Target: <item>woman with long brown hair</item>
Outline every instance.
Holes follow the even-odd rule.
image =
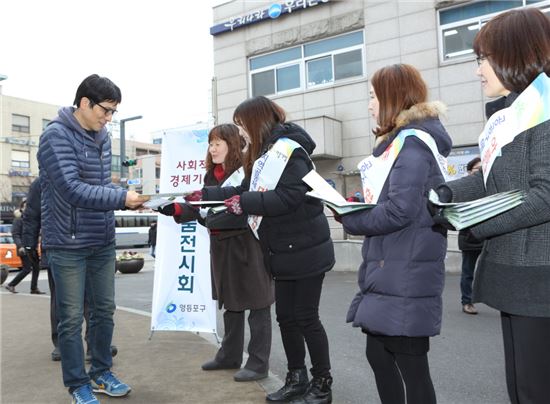
[[[329,351],[327,335],[319,318],[319,304],[324,276],[334,265],[334,251],[327,220],[319,200],[305,196],[309,188],[301,179],[314,168],[310,156],[316,146],[313,140],[299,125],[287,123],[284,110],[271,100],[261,96],[249,99],[241,103],[234,112],[233,119],[249,142],[248,150],[244,157],[245,179],[239,187],[207,188],[202,189],[202,197],[206,200],[225,200],[228,211],[236,215],[247,215],[250,228],[258,238],[263,250],[265,263],[275,280],[276,312],[288,365],[288,370],[285,385],[277,391],[267,395],[267,401],[274,402],[321,403],[330,403],[332,399]],[[311,373],[313,377],[309,384],[305,360],[307,346],[311,360]]]
[[[548,403],[550,394],[550,225],[550,19],[537,8],[522,8],[500,14],[485,24],[474,40],[474,50],[478,58],[477,72],[485,95],[496,100],[488,103],[486,109],[488,121],[479,139],[482,163],[482,171],[439,187],[437,191],[442,201],[469,201],[497,193],[513,190],[523,190],[526,196],[522,204],[502,214],[471,227],[470,232],[477,240],[485,240],[474,278],[473,301],[483,303],[500,311],[503,334],[507,387],[511,403]]]
[[[350,234],[365,236],[362,249],[363,259],[358,275],[359,290],[352,302],[346,320],[366,333],[366,356],[373,371],[382,404],[435,404],[436,397],[428,365],[429,338],[440,333],[442,313],[442,294],[444,283],[444,261],[446,249],[446,231],[440,226],[436,226],[427,208],[426,191],[443,180],[443,166],[437,163],[450,153],[451,139],[438,118],[445,108],[440,102],[427,102],[427,87],[416,68],[405,64],[397,64],[381,68],[372,75],[369,109],[378,126],[373,131],[376,138],[373,153],[359,164],[366,202],[377,203],[374,208],[341,217],[345,231]]]
[[[187,204],[174,203],[160,208],[159,212],[173,217],[179,223],[197,219],[209,227],[210,239],[212,290],[212,298],[218,302],[220,308],[224,307],[224,337],[215,358],[201,365],[203,370],[238,369],[243,359],[245,310],[250,310],[248,321],[250,327],[249,356],[245,366],[234,375],[235,381],[249,381],[263,379],[268,376],[271,341],[271,320],[270,307],[274,300],[273,284],[271,276],[264,266],[262,252],[258,242],[248,228],[245,220],[235,220],[235,216],[228,214],[211,220],[207,215],[204,220],[197,209]],[[236,178],[240,184],[242,177],[231,177],[242,165],[241,150],[244,144],[237,127],[232,124],[223,124],[213,127],[208,136],[209,145],[206,160],[205,186],[217,187]]]

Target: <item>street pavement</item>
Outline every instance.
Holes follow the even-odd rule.
[[[117,309],[114,342],[119,348],[119,354],[114,360],[114,371],[135,389],[125,401],[140,403],[263,403],[266,392],[272,392],[282,385],[286,372],[286,361],[274,313],[272,309],[273,335],[270,377],[260,383],[237,383],[232,380],[232,371],[205,372],[200,369],[200,364],[214,356],[216,339],[211,335],[182,332],[156,332],[150,341],[150,317],[154,269],[154,260],[148,256],[144,269],[137,274],[116,274]],[[480,312],[477,316],[467,315],[461,312],[460,297],[459,254],[448,253],[442,332],[440,336],[432,338],[429,356],[431,373],[439,404],[494,404],[507,403],[499,313],[483,305],[477,305]],[[62,385],[59,364],[50,361],[51,343],[49,339],[48,298],[32,295],[11,295],[3,289],[0,294],[1,332],[0,403],[46,403],[69,402],[69,398]],[[334,403],[379,403],[373,374],[365,357],[365,335],[344,322],[349,303],[357,289],[355,271],[334,271],[327,274],[322,294],[320,314],[329,338],[332,367]],[[18,291],[28,293],[29,282],[25,281],[16,287]],[[43,270],[39,286],[43,290],[48,290]],[[218,333],[223,336],[223,323],[218,315]],[[116,399],[100,397],[103,402],[115,402]]]

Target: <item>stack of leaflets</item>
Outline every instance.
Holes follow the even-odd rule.
[[[177,197],[182,197],[191,193],[185,193],[183,194],[158,194],[154,195],[151,199],[143,204],[144,207],[155,210],[158,210],[159,208],[174,202]],[[190,201],[186,202],[184,201],[181,203],[187,203],[187,204],[201,208],[219,207],[224,205],[224,201],[204,201]]]
[[[142,206],[149,209],[157,210],[161,207],[165,206],[174,202],[178,198],[182,198],[186,196],[191,194],[191,192],[181,192],[179,193],[162,193],[144,194],[141,195],[145,196],[149,196],[150,200],[144,203]]]
[[[367,209],[373,208],[377,204],[372,204],[357,202],[349,202],[331,186],[314,170],[313,170],[301,179],[313,189],[305,194],[308,196],[319,199],[330,209],[337,214],[341,216]]]
[[[429,199],[433,204],[443,208],[442,215],[458,230],[470,227],[509,210],[523,203],[525,196],[525,192],[518,190],[509,191],[495,194],[479,199],[473,201],[458,203],[446,203],[440,202],[437,194],[434,190],[430,190]]]

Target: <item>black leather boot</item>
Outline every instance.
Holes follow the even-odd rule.
[[[308,388],[306,392],[301,398],[291,401],[291,404],[330,404],[332,401],[332,395],[331,386],[333,380],[331,376],[326,377],[314,377],[309,384]]]
[[[308,376],[306,367],[301,369],[292,370],[287,373],[285,384],[282,388],[277,391],[266,396],[266,401],[271,402],[288,402],[293,399],[302,396],[306,391],[308,387]]]

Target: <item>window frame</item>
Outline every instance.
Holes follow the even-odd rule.
[[[49,123],[53,120],[50,119],[42,118],[42,131],[44,131]]]
[[[11,128],[12,132],[25,133],[30,133],[30,126],[31,122],[30,116],[20,114],[12,113],[12,123]],[[19,125],[15,124],[14,121],[14,117],[17,117],[15,116],[19,117],[26,118],[28,123],[27,126]]]
[[[11,159],[10,166],[13,168],[21,169],[30,168],[30,153],[29,151],[12,149],[11,152]],[[14,152],[24,154],[26,154],[27,158],[26,160],[22,160],[14,159]],[[14,163],[18,163],[19,164],[14,164]],[[26,163],[27,164],[22,164],[22,163]]]
[[[476,24],[477,23],[480,28],[488,21],[495,16],[507,11],[524,8],[538,8],[550,16],[550,0],[544,0],[537,3],[527,4],[527,0],[522,0],[524,5],[517,7],[511,7],[507,9],[492,13],[469,18],[442,25],[441,22],[441,12],[461,8],[475,3],[479,1],[473,1],[438,9],[436,14],[437,16],[437,32],[439,61],[441,65],[446,65],[476,60],[473,50],[469,53],[445,59],[444,48],[444,37],[443,32],[453,28]]]
[[[364,29],[360,29],[329,37],[324,38],[314,41],[307,42],[300,45],[301,49],[301,58],[267,66],[257,69],[252,70],[250,61],[255,58],[264,56],[281,51],[286,49],[280,49],[276,51],[253,56],[247,59],[249,96],[254,97],[253,88],[252,75],[273,70],[275,91],[269,94],[265,94],[266,97],[283,96],[289,94],[304,92],[308,90],[313,90],[325,88],[349,82],[366,78],[366,63],[365,34]],[[361,50],[361,61],[362,73],[359,75],[336,80],[335,77],[334,55],[350,52],[357,50]],[[312,55],[306,57],[304,49],[305,46],[326,40],[356,33],[362,32],[362,43]],[[307,80],[307,62],[323,58],[330,55],[332,70],[332,81],[327,83],[308,85]],[[277,69],[293,66],[298,64],[299,70],[300,86],[288,90],[278,91],[277,73]]]

